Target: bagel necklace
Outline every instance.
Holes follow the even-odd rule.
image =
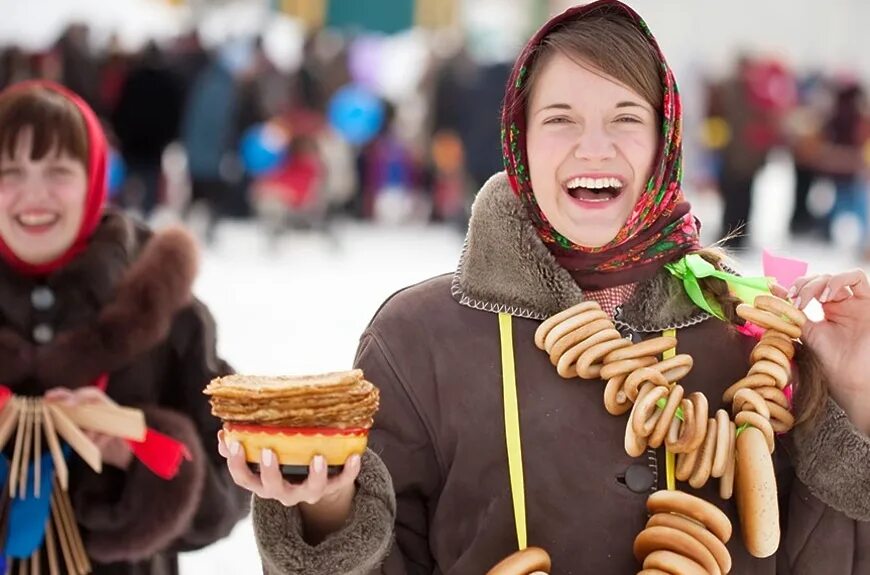
[[[723,400],[732,404],[732,414],[722,409],[710,415],[708,399],[700,391],[688,394],[678,382],[692,370],[693,360],[688,354],[672,354],[677,342],[675,335],[664,335],[634,344],[619,333],[608,315],[593,301],[582,302],[545,320],[535,332],[535,345],[547,354],[561,377],[605,380],[604,406],[611,415],[630,413],[626,426],[625,453],[636,458],[650,448],[665,446],[675,467],[668,474],[698,490],[712,478],[719,479],[719,494],[724,500],[736,496],[744,543],[750,554],[760,558],[771,556],[779,546],[779,515],[773,462],[774,434],[788,431],[795,424],[784,389],[789,383],[795,349],[793,340],[799,338],[807,316],[786,301],[765,293],[737,306],[737,316],[766,330],[750,354],[751,367],[746,376],[724,391]],[[665,572],[726,574],[731,570],[731,558],[725,546],[733,530],[729,519],[718,507],[700,498],[674,489],[669,477],[669,489],[651,494],[646,505],[651,515],[645,528],[636,538],[633,550],[645,573]]]

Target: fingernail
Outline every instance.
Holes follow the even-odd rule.
[[[830,297],[831,291],[829,287],[826,287],[824,291],[822,293],[820,297],[820,303],[824,303],[827,302],[829,297]]]
[[[229,448],[231,455],[234,456],[238,454],[240,450],[240,444],[238,441],[234,441],[230,443]]]
[[[788,290],[787,297],[790,299],[794,297],[796,293],[796,288],[797,287],[793,286]]]
[[[313,462],[314,471],[318,473],[322,472],[325,466],[324,456],[316,455]]]
[[[355,468],[359,466],[360,464],[361,459],[359,455],[353,455],[350,461],[350,465]]]
[[[794,301],[793,303],[794,307],[799,308],[800,308],[801,300],[800,296],[799,298],[798,296]]]
[[[273,459],[273,454],[271,450],[267,449],[263,449],[261,452],[261,461],[263,466],[267,467],[271,467]]]

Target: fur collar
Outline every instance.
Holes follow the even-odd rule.
[[[192,300],[192,285],[197,271],[197,250],[194,239],[182,229],[170,229],[153,235],[122,214],[109,214],[104,220],[85,252],[77,259],[45,280],[59,296],[58,305],[63,305],[64,296],[75,290],[82,292],[98,311],[96,316],[76,327],[59,332],[51,343],[44,345],[35,345],[7,326],[0,331],[0,382],[6,384],[32,377],[44,389],[57,386],[74,387],[89,384],[102,373],[109,373],[127,365],[137,357],[153,348],[167,337],[175,314]],[[21,301],[21,294],[29,294],[33,281],[3,273],[3,290],[13,290]]]
[[[474,203],[468,232],[458,268],[454,275],[452,287],[454,298],[465,306],[497,313],[504,312],[520,317],[543,319],[584,300],[583,293],[568,272],[560,266],[541,240],[526,214],[525,208],[512,191],[505,174],[501,172],[490,178],[480,191]],[[635,295],[622,307],[616,322],[637,332],[653,332],[693,325],[711,317],[694,305],[685,293],[680,282],[663,269],[658,275],[638,285]]]

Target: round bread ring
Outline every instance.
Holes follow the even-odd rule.
[[[544,346],[545,350],[551,350],[560,339],[574,331],[581,329],[596,320],[602,319],[606,320],[610,323],[610,327],[613,327],[606,313],[599,309],[586,311],[576,315],[564,321],[553,327],[547,335],[544,341]]]
[[[756,557],[762,558],[772,555],[779,546],[780,534],[776,479],[771,456],[767,449],[766,439],[759,429],[751,427],[744,430],[737,438],[737,453],[735,479],[735,491],[744,543],[749,553]]]
[[[598,378],[603,365],[600,361],[611,351],[632,345],[629,340],[622,338],[620,333],[619,338],[595,345],[585,351],[579,358],[576,363],[576,373],[583,379],[594,379]],[[560,360],[559,364],[560,368],[562,364]]]
[[[758,295],[754,301],[754,307],[786,318],[792,323],[799,327],[803,327],[806,323],[808,319],[804,312],[785,300],[771,295]]]
[[[766,418],[770,419],[770,410],[766,404],[766,400],[754,389],[750,388],[744,388],[737,391],[733,399],[732,408],[734,416],[741,411],[751,410],[756,412]]]
[[[689,451],[696,432],[694,406],[693,402],[689,399],[684,397],[680,404],[683,414],[683,422],[675,417],[674,420],[678,428],[676,437],[671,440],[670,433],[666,444],[668,449],[673,453],[684,453]]]
[[[760,430],[765,438],[768,446],[769,452],[773,453],[775,446],[774,432],[770,421],[759,414],[752,411],[741,411],[735,418],[736,425],[740,427],[746,424]],[[745,428],[741,433],[746,432]]]
[[[676,463],[675,474],[676,479],[683,482],[688,481],[692,474],[698,460],[699,450],[697,449],[678,454]]]
[[[707,422],[709,411],[709,407],[707,399],[703,393],[698,392],[694,392],[688,396],[693,404],[694,409],[693,420],[695,427],[694,434],[692,440],[687,447],[687,451],[695,451],[702,445],[706,436]]]
[[[747,375],[753,375],[757,373],[765,374],[771,376],[775,381],[778,388],[783,389],[788,385],[790,373],[790,368],[788,371],[781,366],[769,360],[760,360],[752,365]]]
[[[767,360],[783,367],[783,369],[790,370],[791,366],[790,360],[782,350],[775,346],[767,342],[759,342],[753,349],[750,356],[750,361],[754,363],[761,360]]]
[[[646,451],[647,445],[646,439],[635,434],[633,427],[633,422],[634,410],[632,409],[627,421],[624,443],[624,447],[627,454],[632,457],[638,457]],[[641,389],[637,398],[642,399],[648,393],[655,388],[654,384],[647,382]]]
[[[793,340],[784,334],[775,330],[767,330],[759,342],[759,344],[769,345],[784,353],[790,361],[794,358],[795,350]]]
[[[648,367],[657,363],[656,358],[651,356],[642,356],[642,357],[620,360],[607,363],[605,357],[605,363],[600,372],[599,377],[604,380],[608,380],[614,377],[621,376],[626,376],[636,370],[644,367]]]
[[[714,478],[720,478],[724,475],[732,449],[731,422],[728,412],[722,408],[716,411],[716,440],[711,475]]]
[[[765,401],[770,412],[770,422],[774,432],[777,433],[785,433],[789,431],[794,427],[795,419],[791,412],[780,405],[771,401],[767,400]]]
[[[661,361],[651,368],[661,372],[668,383],[672,383],[682,379],[690,372],[693,366],[693,360],[691,356],[687,354],[678,354],[673,357]]]
[[[767,386],[754,389],[758,394],[767,401],[770,401],[777,404],[786,409],[790,409],[790,405],[788,399],[782,390],[774,386]]]
[[[802,331],[800,327],[770,312],[758,309],[750,305],[744,303],[737,306],[736,311],[737,315],[745,320],[749,321],[758,326],[767,329],[774,329],[783,333],[792,338],[800,338]]]
[[[638,369],[628,376],[624,386],[625,393],[630,400],[637,401],[638,395],[638,390],[643,384],[648,382],[658,386],[668,387],[668,382],[660,372],[650,367]]]
[[[668,527],[685,532],[704,545],[712,554],[721,572],[726,573],[730,572],[732,565],[732,560],[727,548],[724,543],[705,527],[700,525],[696,522],[680,515],[669,513],[658,513],[651,516],[646,525],[647,528],[658,526]]]
[[[562,355],[570,349],[595,334],[615,327],[609,319],[597,319],[568,333],[555,342],[552,347],[547,348],[551,364],[555,366]]]
[[[678,490],[658,490],[649,496],[647,500],[647,509],[651,514],[664,513],[678,513],[696,521],[708,529],[723,543],[727,544],[732,534],[732,525],[726,514],[711,503],[700,498]]]
[[[634,411],[632,409],[627,422],[624,443],[624,447],[627,454],[631,457],[639,457],[647,450],[647,443],[646,438],[638,436],[634,431],[632,422],[633,420]]]
[[[550,572],[552,566],[550,557],[548,553],[542,549],[537,547],[526,547],[528,548],[516,552],[501,561],[495,566],[487,572],[487,575],[526,575],[541,571],[546,573]]]
[[[654,526],[646,528],[638,534],[634,542],[633,549],[636,559],[641,563],[653,552],[661,550],[668,550],[693,560],[704,568],[706,573],[713,575],[721,575],[720,567],[712,553],[704,544],[684,531],[665,526]]]
[[[731,498],[733,494],[736,464],[736,425],[732,420],[730,423],[730,431],[732,440],[728,464],[725,473],[720,479],[719,490],[720,498],[727,500]]]
[[[564,378],[577,377],[576,370],[574,367],[577,360],[585,351],[600,343],[616,340],[620,340],[630,345],[630,343],[622,339],[618,331],[614,329],[608,328],[608,329],[598,332],[575,345],[569,349],[559,357],[556,365],[558,373]]]
[[[628,399],[623,390],[623,386],[627,377],[625,374],[609,379],[605,388],[604,397],[604,404],[607,411],[612,415],[618,416],[623,414],[632,409],[632,404]]]
[[[668,573],[673,573],[681,575],[708,575],[706,570],[701,565],[689,558],[673,552],[665,550],[661,550],[650,553],[643,562],[643,569],[661,569]]]
[[[673,575],[667,571],[663,571],[659,569],[651,568],[653,569],[643,569],[639,571],[637,575]]]
[[[676,347],[677,341],[675,337],[665,336],[654,337],[635,344],[630,348],[623,349],[613,352],[605,357],[605,363],[609,363],[627,359],[633,359],[648,356],[657,356],[670,349]]]
[[[715,449],[718,435],[717,430],[717,424],[715,419],[709,418],[707,424],[707,428],[705,440],[700,449],[694,470],[688,481],[689,485],[698,490],[705,485],[709,479],[711,475],[715,453]]]
[[[636,435],[645,439],[650,446],[649,439],[662,415],[662,411],[656,405],[659,399],[667,397],[669,390],[667,387],[657,386],[656,387],[638,399],[634,406],[632,414],[633,429]]]
[[[684,395],[684,389],[681,385],[676,385],[670,389],[666,405],[662,410],[658,421],[648,440],[649,447],[656,448],[661,446],[664,441],[673,421],[680,422],[676,415],[677,408],[679,407]]]
[[[589,301],[584,301],[560,312],[548,318],[536,329],[535,336],[535,344],[540,350],[545,350],[545,343],[546,337],[555,326],[569,319],[574,316],[587,311],[596,310],[601,310],[600,306],[597,302]]]
[[[723,401],[726,403],[731,403],[738,390],[745,388],[758,388],[776,385],[776,381],[770,376],[766,374],[756,373],[757,374],[748,375],[735,383],[726,390],[723,395]]]

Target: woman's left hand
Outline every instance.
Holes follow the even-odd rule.
[[[870,432],[870,372],[867,361],[870,356],[870,282],[865,271],[858,269],[834,275],[817,275],[801,277],[796,281],[787,295],[799,309],[804,309],[813,298],[821,303],[825,317],[819,322],[808,321],[803,328],[802,340],[818,357],[826,375],[829,392],[850,417],[855,425],[866,432]]]
[[[99,448],[103,462],[123,470],[127,470],[133,458],[132,450],[123,439],[105,434],[83,430],[86,436]],[[55,388],[45,392],[45,401],[64,403],[70,405],[93,403],[116,404],[103,391],[96,387],[90,386],[71,390],[64,388]]]

